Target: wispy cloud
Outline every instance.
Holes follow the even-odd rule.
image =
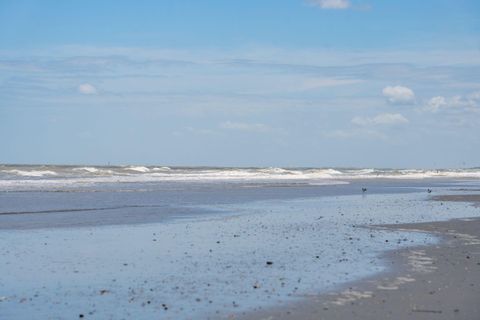
[[[311,5],[318,7],[322,9],[327,9],[342,10],[347,9],[351,7],[351,4],[349,0],[310,0],[307,2]]]
[[[225,121],[227,122],[223,122],[219,125],[221,129],[234,130],[249,132],[267,132],[272,131],[272,128],[267,125],[260,123],[251,123],[237,122]]]
[[[351,129],[342,129],[329,131],[323,133],[323,136],[327,138],[346,140],[356,139],[383,140],[385,141],[388,140],[388,136],[383,133],[376,130],[371,129],[367,128],[355,128]]]
[[[353,124],[361,126],[380,125],[397,125],[406,124],[410,121],[401,114],[397,113],[384,113],[373,117],[354,117],[351,121]]]
[[[197,135],[195,136],[202,135],[216,135],[217,133],[216,131],[206,128],[196,128],[188,126],[178,130],[171,132],[172,135],[180,137],[181,136],[188,136]]]
[[[306,80],[300,85],[301,89],[305,90],[309,90],[327,87],[331,87],[348,85],[357,84],[362,82],[365,80],[359,79],[352,79],[332,78],[311,78]]]
[[[438,112],[439,109],[445,107],[447,104],[445,97],[441,96],[437,96],[430,99],[429,99],[423,108],[424,111],[427,111],[435,113]]]
[[[455,96],[460,92],[478,90],[480,81],[480,62],[478,54],[474,57],[468,52],[447,52],[435,54],[413,52],[346,52],[339,50],[304,50],[260,47],[247,50],[240,48],[233,50],[207,50],[197,49],[188,51],[148,48],[83,47],[79,46],[50,51],[35,51],[31,56],[19,55],[15,58],[0,55],[0,98],[12,100],[3,104],[4,109],[16,104],[50,106],[83,106],[83,95],[96,95],[96,100],[91,102],[103,107],[150,108],[162,109],[170,114],[190,117],[221,116],[217,121],[239,117],[259,115],[280,116],[276,112],[290,110],[307,110],[312,113],[351,112],[346,121],[359,114],[375,115],[381,112],[399,112],[385,109],[382,93],[389,104],[416,104],[418,111],[439,112],[443,110],[475,110],[476,101],[473,95]],[[422,112],[410,114],[406,108],[400,112],[413,121],[425,116]],[[383,121],[371,116],[371,124]],[[339,117],[334,120],[338,126],[343,120]],[[431,102],[427,99],[437,96],[441,98]],[[424,64],[425,55],[429,57],[428,64]],[[266,130],[257,126],[255,130]]]
[[[423,111],[434,113],[441,111],[447,110],[466,111],[476,111],[480,112],[480,91],[474,92],[465,96],[459,95],[454,96],[449,98],[442,96],[436,96],[429,99],[421,109]]]

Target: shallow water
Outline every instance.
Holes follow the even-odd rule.
[[[341,284],[385,270],[385,263],[378,257],[387,250],[435,243],[438,239],[428,234],[367,229],[359,226],[373,224],[431,221],[470,216],[480,216],[480,209],[461,203],[449,203],[443,206],[440,202],[426,201],[427,193],[411,193],[344,195],[338,189],[336,195],[299,197],[283,200],[277,198],[252,201],[179,201],[190,214],[156,223],[110,226],[0,230],[0,263],[1,267],[0,298],[0,318],[30,319],[35,318],[76,318],[82,313],[86,318],[103,319],[151,319],[159,316],[170,319],[194,319],[212,317],[224,317],[230,314],[264,308],[332,289]]]

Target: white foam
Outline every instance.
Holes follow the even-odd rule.
[[[361,174],[357,175],[353,174],[351,178],[363,178],[367,179],[372,178],[405,179],[416,179],[439,178],[480,178],[480,170],[476,169],[468,170],[429,170],[409,169],[407,170],[381,171],[375,171],[370,174]]]
[[[85,175],[90,174],[94,176],[101,176],[99,175],[105,176],[109,176],[120,175],[120,173],[101,167],[95,168],[97,167],[82,167],[78,168],[75,168],[71,170],[74,172],[81,172],[85,174]],[[67,177],[68,176],[68,172],[66,172]]]
[[[169,167],[164,166],[162,167],[156,167],[151,170],[153,171],[169,171],[173,170]]]
[[[334,179],[341,176],[345,176],[344,173],[337,170],[331,169],[314,169],[307,171],[305,174],[307,179]]]
[[[150,168],[143,166],[115,167],[70,167],[55,166],[29,167],[2,167],[0,174],[0,190],[15,190],[19,188],[54,188],[68,186],[80,186],[102,183],[130,183],[178,181],[183,182],[225,182],[229,183],[244,182],[262,183],[289,182],[299,182],[314,185],[343,184],[350,180],[367,179],[417,179],[440,178],[463,179],[480,179],[480,169],[431,170],[415,169],[343,169],[321,168],[317,169],[279,168],[274,167],[270,168],[180,168],[158,167]],[[3,179],[1,173],[8,174]],[[12,179],[12,175],[18,177]]]
[[[258,169],[259,172],[267,174],[301,174],[301,172],[297,171],[274,167],[269,167],[271,168]]]
[[[11,174],[13,174],[21,176],[30,177],[41,177],[47,175],[57,175],[57,173],[53,171],[47,170],[33,170],[29,171],[23,170],[14,169],[12,170],[4,170],[2,171]]]
[[[98,171],[100,170],[94,167],[82,167],[80,168],[75,168],[72,170],[77,171],[86,171],[92,173],[100,172]]]
[[[127,170],[139,172],[145,173],[150,171],[150,169],[144,166],[130,166],[132,167],[128,167],[124,169]]]

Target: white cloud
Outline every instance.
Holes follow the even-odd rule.
[[[469,109],[473,109],[480,108],[480,92],[476,92],[470,94],[466,96],[462,96],[458,95],[451,98],[448,104],[455,108]]]
[[[349,0],[310,0],[309,2],[310,4],[321,8],[322,9],[347,9],[351,7],[351,4]]]
[[[445,97],[441,96],[437,96],[428,100],[428,101],[423,109],[426,111],[432,112],[434,113],[438,112],[439,109],[445,107],[447,104]]]
[[[468,99],[477,103],[480,103],[480,91],[476,91],[478,92],[474,92],[468,95],[467,98]]]
[[[227,121],[220,124],[220,128],[230,130],[246,131],[251,132],[264,132],[271,131],[270,127],[264,124],[258,123],[251,123],[233,122]]]
[[[88,83],[84,83],[84,84],[79,85],[77,89],[78,89],[78,92],[82,94],[89,95],[95,94],[97,93],[97,89],[92,85]]]
[[[410,104],[414,102],[415,100],[415,95],[412,89],[409,88],[404,86],[388,86],[383,89],[383,94],[387,99],[389,103],[394,104]]]
[[[396,125],[405,124],[410,121],[402,115],[398,113],[393,114],[391,113],[384,113],[378,115],[374,117],[354,117],[351,121],[352,123],[360,126],[379,125]]]
[[[458,95],[448,98],[443,97],[445,96],[436,96],[429,99],[421,110],[429,112],[436,113],[442,110],[446,110],[448,109],[452,110],[469,111],[475,110],[480,111],[480,92],[475,92],[464,96]]]

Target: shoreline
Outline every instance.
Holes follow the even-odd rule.
[[[480,296],[480,217],[471,218],[465,217],[445,221],[366,226],[367,228],[430,233],[440,238],[440,242],[435,245],[418,246],[386,252],[381,257],[389,267],[386,271],[340,287],[333,291],[305,297],[299,301],[289,303],[284,306],[256,311],[236,316],[240,319],[298,319],[302,320],[315,319],[399,319],[473,319],[480,314],[480,307],[478,303]],[[471,194],[457,195],[433,196],[429,201],[458,202],[465,202],[476,207],[480,207],[480,194]]]

